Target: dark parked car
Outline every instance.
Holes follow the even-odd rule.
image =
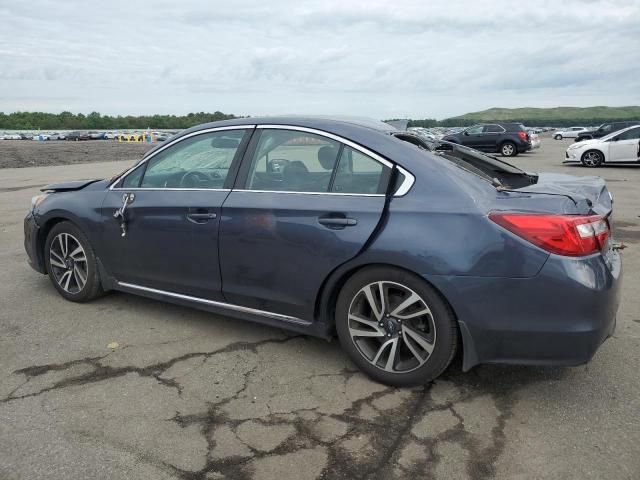
[[[80,131],[75,131],[67,134],[66,135],[66,140],[70,141],[89,140],[92,138],[88,132]]]
[[[447,368],[460,345],[465,371],[479,363],[508,363],[574,365],[587,362],[614,329],[620,289],[621,261],[610,236],[612,199],[600,178],[525,172],[474,150],[440,141],[432,148],[417,138],[376,122],[293,117],[289,118],[244,118],[206,124],[186,130],[147,153],[136,165],[110,179],[73,181],[44,187],[42,195],[35,197],[24,223],[25,245],[31,267],[48,276],[62,297],[75,302],[85,302],[113,289],[203,309],[329,339],[335,334],[356,364],[373,378],[391,385],[417,385],[435,378]]]
[[[601,125],[595,130],[590,130],[580,133],[575,139],[576,142],[589,139],[600,138],[607,135],[634,125],[640,125],[640,121],[625,121],[623,122],[611,122],[605,123]]]
[[[454,134],[445,136],[443,140],[464,145],[479,150],[487,152],[498,152],[507,157],[515,156],[519,153],[525,152],[531,148],[531,144],[530,137],[525,128],[522,124],[514,123],[497,123],[478,124],[467,128],[461,132]]]

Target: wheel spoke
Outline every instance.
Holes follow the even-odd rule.
[[[373,290],[373,284],[368,285],[364,288],[364,292],[365,296],[374,315],[379,322],[382,318],[385,310],[385,299],[384,295],[382,282],[375,283],[376,284],[380,298],[380,307],[379,309],[375,298],[375,294]]]
[[[384,369],[388,371],[393,371],[393,367],[395,360],[397,349],[398,338],[393,338],[381,344],[374,358],[371,362],[376,366],[384,354],[386,350],[390,349]]]
[[[419,295],[414,292],[412,292],[410,296],[406,299],[391,312],[391,316],[397,317],[403,319],[407,319],[412,318],[426,314],[431,312],[426,306],[422,309],[416,312],[411,313],[406,315],[402,315],[401,312],[405,311],[409,307],[419,302],[423,305],[425,305]]]
[[[72,271],[68,269],[60,278],[59,284],[62,286],[65,291],[69,291],[69,286],[72,275]]]
[[[59,268],[67,269],[65,268],[67,268],[62,257],[56,252],[54,250],[50,250],[50,264]]]
[[[59,242],[61,252],[63,257],[67,257],[67,235],[65,234],[61,234],[57,237]]]
[[[429,354],[431,354],[434,348],[434,343],[430,343],[426,338],[416,331],[410,327],[407,327],[407,325],[404,325],[403,330],[403,337],[407,345],[410,345],[410,342],[406,339],[411,339],[416,343],[424,350]],[[413,354],[413,348],[412,351]]]
[[[352,320],[368,326],[372,328],[377,329],[378,327],[378,322],[368,319],[367,319],[355,314],[349,314],[349,320]]]
[[[77,262],[84,262],[86,261],[86,257],[83,249],[81,245],[77,245],[79,246],[68,255],[72,258]]]
[[[86,277],[78,265],[74,265],[73,272],[74,270],[74,278],[79,289],[80,290],[82,290],[86,282]]]

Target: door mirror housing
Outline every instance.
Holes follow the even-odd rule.
[[[470,135],[468,134],[470,133],[466,130],[462,133],[466,136]]]

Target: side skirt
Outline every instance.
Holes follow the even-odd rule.
[[[111,289],[117,290],[167,302],[199,309],[212,313],[219,314],[283,329],[330,340],[329,336],[324,325],[319,322],[312,322],[301,319],[280,314],[222,302],[210,300],[152,288],[117,281],[110,284]]]

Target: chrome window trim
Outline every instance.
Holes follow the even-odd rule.
[[[343,137],[321,130],[313,128],[290,125],[279,125],[264,124],[255,126],[258,129],[272,129],[291,130],[304,132],[326,137],[344,144],[372,158],[390,169],[394,167],[393,163],[372,151],[362,146]],[[247,191],[267,193],[295,193],[319,195],[365,196],[384,196],[384,194],[363,194],[351,193],[329,192],[304,192],[282,191],[268,191],[237,189],[232,191]],[[408,171],[399,165],[395,164],[400,172],[405,176],[405,180],[395,192],[393,197],[400,197],[405,195],[411,188],[415,181],[415,177]]]
[[[261,316],[272,318],[278,320],[305,325],[311,324],[309,322],[296,317],[289,316],[273,312],[256,309],[228,303],[210,300],[206,299],[148,287],[117,281],[118,285],[122,287],[157,294],[163,295],[183,300],[241,312]]]
[[[235,126],[226,126],[216,127],[195,131],[170,141],[146,157],[141,161],[137,163],[123,173],[111,183],[108,190],[124,190],[128,191],[139,190],[178,190],[182,191],[197,190],[204,190],[208,191],[212,190],[221,191],[228,191],[231,189],[211,189],[189,188],[155,188],[151,189],[138,187],[134,188],[130,188],[114,187],[117,183],[135,169],[147,162],[156,155],[170,147],[177,144],[186,139],[199,135],[218,131],[233,130],[241,130],[254,129],[257,125],[239,125]]]
[[[317,192],[295,191],[266,190],[237,189],[233,189],[232,192],[259,193],[291,194],[316,195],[350,196],[377,197],[384,197],[386,194],[365,194],[353,193],[331,192]]]

